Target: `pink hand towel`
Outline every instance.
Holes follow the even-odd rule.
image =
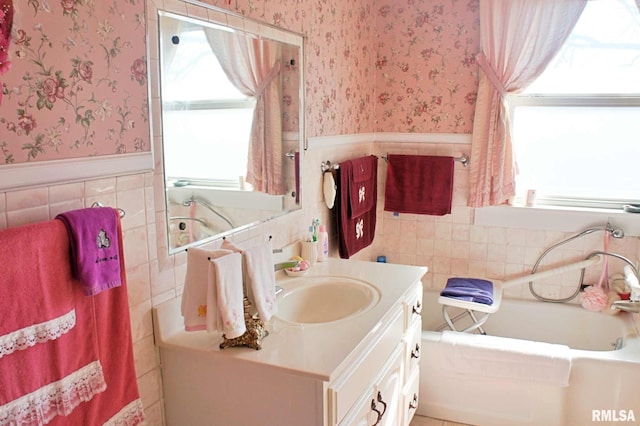
[[[210,259],[213,266],[213,280],[216,284],[217,298],[217,308],[216,312],[211,306],[208,306],[207,317],[217,315],[220,319],[215,319],[211,318],[212,321],[218,320],[221,325],[221,330],[227,339],[239,337],[246,332],[246,327],[244,319],[243,298],[242,265],[242,255],[239,253],[233,253],[214,259]],[[210,288],[209,291],[214,290]]]
[[[194,247],[187,250],[187,269],[185,279],[185,284],[182,296],[181,307],[182,314],[184,318],[185,330],[190,331],[206,330],[213,331],[221,330],[217,315],[208,316],[208,311],[209,307],[215,307],[212,309],[217,310],[217,294],[213,281],[213,267],[209,259],[213,259],[233,253],[229,250],[207,250]],[[215,291],[208,291],[211,287]]]
[[[248,298],[254,305],[263,321],[268,321],[273,315],[277,313],[277,307],[275,291],[275,281],[274,264],[272,254],[271,243],[264,243],[248,249],[244,251],[244,257],[247,280],[247,286]]]
[[[454,158],[450,157],[407,155],[388,155],[387,173],[385,189],[385,211],[442,216],[451,213],[452,196],[453,188]]]
[[[123,272],[120,266],[120,252],[119,248],[122,243],[122,238],[118,210],[107,207],[96,207],[76,210],[63,213],[55,217],[65,224],[70,240],[72,263],[75,276],[83,285],[85,295],[94,295],[110,288],[121,286]]]

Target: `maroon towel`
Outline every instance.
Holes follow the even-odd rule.
[[[122,282],[122,271],[119,250],[122,240],[118,210],[107,207],[93,207],[66,212],[55,217],[65,224],[69,237],[71,249],[72,264],[75,276],[82,284],[86,295],[93,295],[110,288],[120,286]]]
[[[349,211],[351,198],[349,193],[350,185],[350,181],[353,174],[354,163],[359,164],[361,159],[341,162],[338,172],[339,176],[337,203],[336,209],[338,230],[339,254],[341,258],[349,258],[362,249],[370,245],[375,237],[376,215],[377,186],[374,184],[370,189],[371,201],[370,208],[358,216],[351,217]],[[372,182],[377,182],[377,156],[366,157],[373,163],[371,166]]]
[[[348,181],[349,203],[349,217],[352,218],[359,216],[368,211],[373,207],[376,201],[377,191],[376,192],[377,184],[377,156],[373,156],[362,157],[351,161],[351,175]]]
[[[451,213],[451,209],[453,186],[454,157],[432,156],[397,155],[388,155],[387,173],[385,189],[385,203],[384,210],[401,213],[410,213],[441,216]]]

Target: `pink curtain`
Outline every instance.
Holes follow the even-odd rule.
[[[508,112],[504,99],[507,94],[520,92],[539,76],[558,51],[571,32],[588,0],[481,0],[480,5],[480,53],[475,57],[480,69],[479,84],[472,139],[470,171],[470,193],[467,206],[476,207],[502,204],[515,194],[515,164],[512,151]]]
[[[284,191],[282,175],[282,129],[281,86],[279,77],[281,68],[279,47],[276,43],[231,32],[206,29],[207,38],[224,71],[232,83],[245,95],[256,99],[256,107],[254,112],[248,158],[247,176],[246,180],[258,191],[274,195],[282,195]]]

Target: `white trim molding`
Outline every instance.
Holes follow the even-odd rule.
[[[15,164],[0,165],[0,191],[8,191],[63,184],[102,178],[146,172],[153,170],[153,153],[148,152],[103,156],[34,162]]]
[[[447,144],[471,144],[471,134],[439,133],[410,133],[375,132],[369,133],[343,135],[325,136],[309,137],[309,148],[323,148],[346,145],[365,143],[425,143],[432,144],[436,143]]]

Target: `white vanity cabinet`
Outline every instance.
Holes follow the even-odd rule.
[[[422,285],[420,280],[427,268],[331,259],[313,270],[317,276],[349,276],[370,282],[380,290],[380,300],[374,308],[345,320],[324,324],[298,325],[276,320],[269,321],[270,335],[263,340],[263,349],[233,348],[221,350],[217,347],[220,340],[203,332],[187,333],[182,329],[179,300],[168,302],[153,309],[156,343],[160,348],[167,425],[222,425],[371,426],[375,425],[408,426],[414,413],[418,398]]]

